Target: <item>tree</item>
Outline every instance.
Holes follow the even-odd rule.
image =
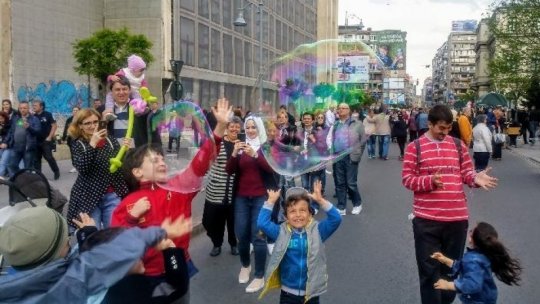
[[[527,101],[526,104],[527,107],[535,106],[537,109],[540,108],[540,78],[538,75],[534,75],[531,79],[528,86],[526,94]]]
[[[488,21],[488,27],[493,39],[491,45],[492,59],[488,66],[492,83],[495,90],[506,96],[515,105],[520,99],[525,98],[530,79],[540,71],[540,23],[540,2],[536,0],[513,0],[511,1],[495,1],[492,5],[493,14]]]
[[[91,76],[97,79],[104,85],[108,75],[114,74],[118,69],[126,65],[127,58],[134,53],[142,57],[148,65],[154,60],[150,52],[152,44],[148,38],[143,35],[133,35],[125,28],[115,31],[108,29],[104,29],[96,32],[87,39],[77,40],[73,45],[73,55],[78,65],[75,67],[75,71],[81,75],[86,75]]]
[[[326,98],[330,97],[335,90],[335,87],[331,84],[322,82],[317,85],[313,87],[313,93],[316,97],[320,98],[324,101]]]

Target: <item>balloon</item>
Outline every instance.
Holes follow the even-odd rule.
[[[127,150],[129,148],[123,145],[115,157],[110,159],[110,171],[111,173],[115,173],[118,169],[122,167],[122,160]],[[132,138],[132,136],[134,120],[135,113],[133,107],[129,107],[128,114],[128,128],[126,132],[126,138]]]

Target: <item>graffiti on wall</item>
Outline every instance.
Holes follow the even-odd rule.
[[[88,85],[84,84],[79,85],[78,87],[70,81],[66,80],[57,81],[51,80],[48,85],[44,83],[40,83],[33,88],[26,85],[19,87],[17,91],[17,97],[18,101],[31,101],[38,98],[45,102],[47,111],[57,114],[69,114],[74,106],[85,107],[89,107],[90,103],[90,97]]]

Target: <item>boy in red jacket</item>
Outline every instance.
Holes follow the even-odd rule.
[[[156,184],[167,181],[167,167],[164,161],[163,152],[158,148],[146,145],[131,151],[126,157],[124,165],[127,174],[138,182],[137,190],[125,197],[113,213],[111,226],[133,227],[131,226],[146,227],[159,225],[166,218],[175,218],[179,216],[191,218],[191,203],[198,191],[187,193],[174,192],[160,187]],[[213,111],[218,123],[214,131],[215,146],[210,140],[203,144],[186,171],[201,177],[205,175],[218,152],[214,151],[219,147],[231,112],[227,99],[220,99]],[[147,251],[143,259],[145,270],[145,275],[152,277],[155,284],[154,296],[174,296],[174,288],[166,283],[163,255],[153,248]],[[177,245],[175,246],[184,250],[190,276],[194,275],[197,271],[188,253],[190,235],[185,235],[171,240]],[[168,185],[179,184],[190,181],[182,173],[169,180]],[[189,303],[189,293],[181,299],[181,303]],[[157,295],[158,290],[165,293]]]

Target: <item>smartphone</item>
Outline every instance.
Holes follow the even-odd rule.
[[[99,120],[98,130],[108,129],[107,128],[108,122],[106,121],[102,121],[104,120],[100,121]]]
[[[244,133],[240,133],[238,134],[238,138],[241,142],[245,142],[246,140],[246,134]]]

